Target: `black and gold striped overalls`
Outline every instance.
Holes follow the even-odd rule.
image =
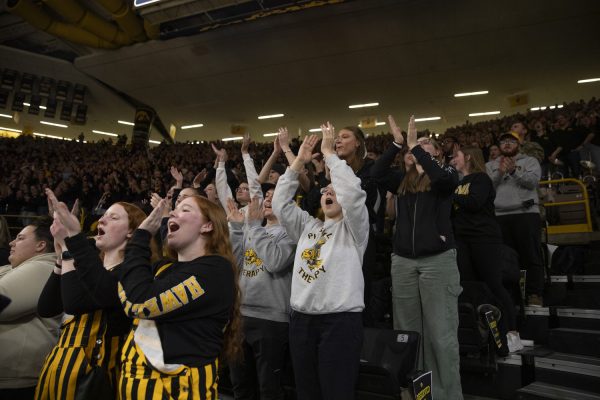
[[[88,373],[89,373],[93,366],[101,366],[107,373],[115,392],[120,373],[121,346],[125,338],[124,335],[110,337],[106,336],[106,310],[97,310],[97,311],[72,317],[66,320],[63,324],[60,337],[58,343],[47,357],[39,378],[35,395],[35,400],[72,400],[75,396],[78,381]]]
[[[124,344],[122,354],[122,372],[119,383],[119,399],[127,400],[215,400],[219,397],[217,393],[218,379],[218,359],[202,367],[190,367],[183,365],[175,371],[167,373],[156,370],[149,363],[141,350],[134,341],[134,332],[138,325],[138,319],[134,319],[133,327]],[[155,274],[155,278],[172,266],[171,262],[160,267]]]

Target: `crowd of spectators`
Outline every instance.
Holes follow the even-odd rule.
[[[14,139],[4,137],[0,141],[0,214],[29,216],[46,214],[47,206],[43,190],[48,187],[69,204],[79,197],[81,206],[90,214],[99,213],[115,201],[127,201],[148,206],[152,191],[164,196],[175,183],[169,168],[174,165],[182,172],[185,186],[191,185],[197,174],[203,172],[209,175],[214,166],[214,154],[209,143],[178,143],[153,147],[146,153],[132,153],[124,142],[101,141],[94,143],[82,143],[82,139],[70,141],[36,138],[24,135]],[[564,176],[577,176],[581,174],[579,159],[589,160],[598,166],[600,162],[600,135],[588,135],[600,129],[600,101],[593,98],[586,102],[582,100],[522,114],[516,114],[474,123],[468,121],[463,125],[449,128],[442,135],[423,130],[419,135],[431,135],[443,139],[443,144],[473,145],[482,149],[486,161],[493,160],[499,153],[497,145],[499,136],[506,132],[519,130],[525,142],[536,142],[541,146],[533,146],[534,155],[541,163],[544,178],[550,172],[559,171]],[[239,142],[216,143],[221,148],[225,148],[230,156],[228,166],[235,176],[243,180],[244,169],[239,147]],[[384,152],[391,139],[391,134],[384,132],[366,137],[367,156],[374,159]],[[259,169],[272,153],[272,143],[256,143],[250,150]],[[299,148],[299,139],[293,139],[290,146],[294,152]]]

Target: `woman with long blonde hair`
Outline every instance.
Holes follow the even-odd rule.
[[[170,214],[168,224],[168,246],[176,261],[170,262],[162,261],[153,265],[151,260],[150,241],[159,228],[163,209],[166,205],[166,199],[161,201],[133,234],[126,248],[123,265],[117,270],[120,300],[126,315],[134,319],[133,327],[124,345],[122,356],[122,371],[119,387],[120,399],[149,399],[162,398],[185,399],[217,399],[219,359],[234,360],[240,350],[240,295],[237,279],[238,274],[231,247],[226,215],[221,207],[200,196],[191,196],[182,200]]]
[[[417,331],[422,335],[422,350],[420,363],[424,369],[432,371],[436,398],[460,400],[462,396],[459,368],[459,358],[457,332],[458,326],[457,298],[461,291],[451,219],[452,196],[458,181],[458,174],[453,168],[444,164],[442,147],[433,139],[428,137],[417,138],[414,116],[410,118],[406,143],[400,130],[390,115],[389,120],[394,139],[387,150],[374,164],[371,173],[389,192],[396,194],[396,219],[391,266],[394,329]],[[390,168],[394,158],[406,145],[409,151],[404,157],[405,171],[400,171]]]

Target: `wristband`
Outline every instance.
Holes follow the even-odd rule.
[[[393,142],[391,143],[399,149],[402,149],[403,148],[403,144],[395,142],[394,140]]]
[[[54,265],[56,267],[54,268],[61,269],[62,269],[62,265],[57,262],[56,261]]]
[[[62,259],[63,261],[72,260],[73,258],[73,257],[69,251],[63,251],[62,254]]]

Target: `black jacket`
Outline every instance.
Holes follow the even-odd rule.
[[[402,171],[390,169],[390,165],[401,149],[392,145],[386,151],[374,164],[371,170],[371,175],[388,191],[397,194],[396,213],[396,230],[394,235],[393,248],[394,253],[402,257],[415,258],[437,254],[446,251],[455,247],[451,220],[452,196],[458,182],[458,173],[450,166],[442,165],[419,146],[414,147],[411,151],[431,181],[431,190],[426,192],[399,194],[398,189],[405,175]]]

